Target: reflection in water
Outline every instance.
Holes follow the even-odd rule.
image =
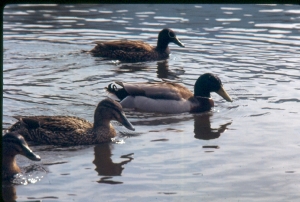
[[[22,172],[17,174],[11,179],[2,181],[2,196],[0,200],[1,201],[9,202],[11,201],[15,201],[17,198],[15,185],[23,185],[34,184],[41,180],[46,173],[48,172],[45,168],[40,165],[33,164],[26,167],[21,167]]]
[[[164,61],[159,61],[156,63],[157,67],[157,72],[156,70],[157,76],[157,78],[174,80],[178,78],[178,75],[182,75],[184,72],[184,70],[179,70],[173,71],[169,69],[169,65],[168,60],[162,60]],[[143,63],[124,63],[126,64],[122,64],[118,65],[118,69],[115,70],[115,72],[120,74],[125,73],[132,73],[137,72],[144,71],[148,69],[152,69],[156,67],[154,64],[150,63],[151,64]]]
[[[164,125],[171,125],[185,121],[187,121],[193,119],[193,117],[189,114],[181,114],[181,116],[176,115],[172,114],[166,114],[150,113],[146,113],[135,111],[137,112],[136,115],[138,117],[137,119],[132,121],[133,124],[139,126],[154,126],[153,130],[154,128],[155,130],[155,126]],[[126,111],[126,114],[131,114]]]
[[[169,65],[167,60],[163,61],[157,62],[157,77],[160,78],[168,78],[168,76],[172,73],[169,70]]]
[[[226,130],[228,125],[231,125],[232,122],[227,123],[222,125],[218,128],[215,129],[211,128],[210,119],[211,114],[207,113],[203,113],[205,114],[198,115],[194,115],[194,130],[195,136],[193,136],[197,139],[201,139],[206,140],[219,138],[221,134],[222,133]]]
[[[10,201],[15,201],[17,197],[16,194],[16,192],[15,185],[11,184],[11,182],[7,181],[2,181],[2,200],[5,201],[9,202]]]
[[[168,60],[163,60],[165,61],[161,61],[157,62],[157,77],[159,78],[163,78],[161,79],[165,78],[175,80],[175,79],[179,77],[177,76],[184,73],[184,71],[182,72],[177,73],[169,70],[169,67]]]
[[[110,143],[106,143],[104,144],[100,144],[95,146],[94,149],[95,158],[93,162],[96,166],[95,170],[98,172],[98,175],[106,176],[107,177],[102,177],[98,182],[98,183],[119,184],[124,183],[110,180],[107,180],[113,178],[110,176],[121,176],[123,169],[123,165],[124,165],[132,161],[134,159],[130,156],[134,154],[132,153],[125,155],[123,155],[119,158],[127,159],[119,163],[114,163],[111,158],[112,154],[111,153]]]
[[[146,69],[150,66],[149,65],[137,63],[138,64],[133,64],[128,63],[120,65],[118,70],[115,71],[118,73],[122,73],[126,72],[129,73],[129,72],[131,73],[145,70]]]

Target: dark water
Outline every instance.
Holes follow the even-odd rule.
[[[299,166],[300,138],[299,134],[300,88],[300,6],[296,5],[171,5],[79,5],[9,5],[4,8],[3,125],[4,130],[15,122],[13,115],[73,115],[93,121],[93,112],[98,102],[107,96],[104,87],[113,81],[159,81],[163,78],[184,84],[192,91],[195,80],[203,73],[210,72],[218,75],[234,102],[229,104],[215,94],[212,95],[216,106],[210,113],[169,115],[149,113],[140,113],[126,110],[127,115],[140,135],[132,137],[119,137],[119,143],[115,143],[78,147],[30,146],[43,160],[37,164],[18,156],[19,165],[25,170],[30,166],[41,167],[24,178],[28,185],[3,185],[2,191],[8,199],[15,197],[19,200],[70,201],[239,201],[296,201],[300,198]],[[143,40],[155,46],[158,32],[166,26],[173,29],[186,48],[170,45],[172,54],[167,61],[136,63],[122,63],[93,57],[80,51],[92,49],[94,40],[129,39]],[[126,129],[118,126],[121,131]]]

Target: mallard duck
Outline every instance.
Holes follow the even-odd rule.
[[[115,41],[97,41],[94,43],[98,44],[90,51],[93,56],[99,56],[122,61],[135,62],[151,61],[156,60],[161,60],[169,58],[170,51],[168,45],[171,41],[181,47],[184,47],[184,44],[182,44],[171,29],[165,28],[159,32],[158,37],[157,45],[158,46],[154,47],[142,41],[121,40]]]
[[[2,137],[2,179],[6,180],[10,179],[16,174],[21,172],[20,168],[19,167],[16,162],[16,155],[20,154],[26,157],[31,160],[36,161],[40,161],[41,159],[40,157],[31,150],[26,142],[23,137],[19,134],[15,132],[11,132],[6,134]]]
[[[64,145],[81,145],[96,144],[111,141],[111,138],[116,137],[116,131],[110,123],[111,120],[115,120],[121,123],[127,128],[131,130],[135,130],[131,123],[127,119],[122,109],[122,106],[117,102],[108,98],[99,102],[94,114],[94,124],[91,123],[84,119],[71,116],[15,116],[19,121],[12,126],[9,130],[12,131],[17,131],[24,136],[25,139],[45,144]]]
[[[180,84],[169,82],[141,83],[129,83],[117,82],[109,84],[107,88],[106,88],[108,92],[118,97],[122,106],[125,108],[134,108],[138,110],[150,112],[175,113],[192,112],[200,112],[209,111],[214,106],[214,102],[210,97],[210,92],[215,92],[225,99],[227,101],[232,102],[232,100],[223,87],[221,80],[217,76],[210,73],[207,73],[200,76],[197,80],[194,86],[194,94],[188,89]],[[117,85],[123,87],[118,90]]]

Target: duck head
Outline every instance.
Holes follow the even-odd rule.
[[[206,74],[201,75],[197,80],[194,87],[194,96],[209,97],[210,97],[210,92],[215,92],[225,99],[226,101],[231,102],[233,101],[223,87],[221,80],[215,75],[210,73],[206,73]]]
[[[108,123],[112,120],[116,120],[117,121],[126,127],[127,129],[132,130],[134,131],[135,129],[131,123],[128,120],[123,110],[121,105],[117,102],[109,98],[107,98],[99,102],[99,103],[95,111],[94,116],[94,128],[100,127],[101,125],[106,124],[110,124]]]
[[[24,156],[31,160],[35,161],[39,161],[41,160],[40,156],[36,154],[31,150],[26,142],[22,136],[16,132],[12,132],[5,134],[2,138],[2,179],[5,180],[11,179],[13,176],[21,171],[16,162],[16,158],[14,157],[19,154]]]
[[[158,35],[157,48],[157,49],[161,50],[165,50],[168,46],[169,43],[172,42],[176,44],[181,47],[185,47],[183,43],[181,43],[179,39],[176,36],[175,32],[173,30],[166,28],[162,30],[161,30]]]
[[[24,156],[31,160],[35,161],[39,161],[41,160],[40,156],[34,153],[29,147],[22,135],[19,134],[15,132],[11,132],[6,134],[2,137],[3,155],[14,157],[19,154]]]

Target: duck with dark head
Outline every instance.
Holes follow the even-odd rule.
[[[222,83],[218,76],[210,73],[207,73],[200,76],[197,80],[194,86],[194,95],[189,89],[182,85],[177,83],[169,82],[133,83],[126,83],[118,81],[114,83],[109,84],[107,88],[106,88],[108,92],[116,96],[120,101],[121,105],[125,108],[133,108],[141,111],[165,113],[180,113],[187,112],[196,113],[208,111],[214,106],[214,102],[211,98],[210,93],[215,92],[227,101],[232,103],[232,100],[223,87]]]
[[[168,45],[171,42],[176,44],[181,47],[184,47],[184,44],[180,42],[180,41],[176,36],[175,32],[171,29],[165,28],[159,32],[158,37],[157,46],[155,47],[148,44],[142,41],[125,40],[107,41],[97,41],[94,43],[98,44],[89,52],[94,56],[106,57],[110,59],[118,60],[126,62],[139,62],[161,60],[169,58],[170,51]]]

